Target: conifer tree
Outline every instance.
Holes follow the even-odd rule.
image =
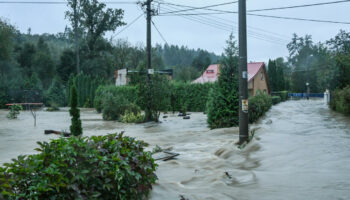
[[[239,98],[238,89],[238,49],[233,35],[231,34],[229,39],[227,42],[227,46],[225,50],[225,55],[223,59],[222,63],[220,67],[220,76],[216,88],[213,90],[211,90],[209,100],[207,106],[208,119],[207,119],[210,129],[237,126],[238,124]]]
[[[82,129],[80,117],[80,111],[78,108],[78,99],[77,90],[75,84],[76,83],[74,83],[71,89],[70,102],[71,108],[70,110],[71,122],[70,130],[72,135],[77,136],[83,135],[82,134]]]

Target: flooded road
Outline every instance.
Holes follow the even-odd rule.
[[[206,116],[200,113],[192,113],[190,121],[171,115],[159,124],[151,123],[134,125],[103,121],[101,115],[92,110],[82,109],[81,116],[83,122],[84,136],[97,135],[115,132],[126,131],[125,134],[150,143],[150,150],[156,145],[181,154],[176,160],[164,162],[159,160],[157,174],[159,179],[151,194],[150,199],[155,200],[177,200],[182,199],[197,200],[212,199],[223,200],[240,199],[244,200],[269,199],[340,199],[350,199],[350,119],[329,110],[327,106],[321,101],[288,101],[273,107],[266,116],[250,128],[258,128],[255,139],[244,150],[239,150],[234,144],[238,139],[238,128],[208,130],[206,123]],[[47,141],[58,136],[44,136],[44,129],[69,130],[70,119],[67,110],[52,113],[42,111],[38,112],[37,128],[33,128],[33,120],[29,112],[22,112],[17,120],[9,120],[5,117],[8,111],[0,110],[0,164],[7,162],[20,154],[33,153],[36,146],[36,141]]]

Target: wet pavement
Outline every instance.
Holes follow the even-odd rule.
[[[350,199],[350,118],[332,111],[321,101],[306,101],[302,100],[285,102],[273,107],[258,123],[251,126],[251,128],[258,128],[255,139],[243,150],[238,149],[234,144],[238,139],[238,128],[208,130],[206,123],[206,116],[201,113],[192,113],[190,120],[184,120],[174,115],[170,115],[159,124],[151,123],[133,125],[114,122],[106,122],[102,120],[101,115],[90,109],[81,109],[81,115],[85,136],[96,135],[124,131],[126,135],[132,136],[150,143],[150,150],[156,145],[181,154],[177,159],[165,162],[157,161],[159,165],[157,173],[159,179],[151,194],[150,199],[155,200],[178,200],[182,198],[193,200],[216,199],[220,200],[241,199],[318,199],[322,200],[335,199]],[[18,155],[34,153],[33,149],[37,147],[36,142],[56,138],[57,136],[48,136],[43,134],[45,129],[64,130],[69,130],[70,118],[66,108],[59,112],[38,112],[37,127],[33,127],[33,119],[29,112],[22,112],[17,120],[9,120],[5,117],[8,111],[0,110],[0,164],[7,162]]]

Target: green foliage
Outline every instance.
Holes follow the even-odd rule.
[[[4,164],[4,167],[0,167],[0,186],[1,192],[5,199],[13,200],[18,199],[55,199],[59,200],[72,199],[103,199],[110,200],[115,199],[126,200],[133,199],[137,200],[146,199],[151,189],[157,178],[154,172],[157,166],[151,156],[151,152],[145,152],[144,149],[148,145],[142,141],[138,141],[133,138],[125,137],[121,134],[112,134],[104,136],[80,137],[62,138],[48,142],[38,142],[40,147],[36,149],[39,153],[34,155],[20,156],[11,163]]]
[[[283,102],[288,100],[288,93],[290,92],[286,91],[281,91],[279,92],[272,92],[272,94],[271,95],[280,97],[280,101]]]
[[[54,103],[57,107],[58,107],[66,105],[66,102],[65,89],[58,76],[56,76],[53,80],[51,85],[47,91],[45,95],[46,103],[47,101],[52,108]]]
[[[145,121],[152,121],[159,122],[159,116],[161,111],[166,111],[170,109],[170,85],[169,81],[167,77],[160,75],[156,74],[154,75],[150,75],[150,80],[148,81],[147,75],[140,75],[139,81],[137,85],[137,103],[140,107],[145,109]]]
[[[284,70],[287,69],[286,63],[284,62],[283,58],[279,58],[275,60],[269,60],[268,67],[268,77],[270,86],[270,90],[274,92],[275,91],[282,91],[287,89],[287,87],[288,83],[285,80],[285,75]]]
[[[126,114],[126,112],[132,113],[135,115],[141,113],[141,109],[136,105],[130,102],[125,96],[120,94],[114,95],[111,93],[107,93],[102,101],[102,107],[103,107],[102,111],[102,115],[104,120],[117,120],[122,121],[122,116]]]
[[[208,117],[207,121],[211,129],[220,128],[236,126],[238,125],[239,106],[238,83],[238,50],[235,40],[232,34],[227,42],[227,47],[225,50],[225,56],[223,60],[223,63],[220,68],[220,74],[217,86],[210,91],[209,98],[210,96],[207,106],[207,113]]]
[[[99,86],[96,91],[95,95],[94,106],[98,113],[102,112],[104,105],[103,107],[103,102],[108,96],[110,99],[110,96],[121,96],[131,103],[135,103],[136,101],[136,87],[134,86],[121,86],[117,87],[113,85],[108,85],[104,86]]]
[[[273,96],[271,97],[272,103],[272,105],[275,105],[281,102],[282,101],[280,96]]]
[[[14,104],[10,106],[10,111],[8,115],[6,116],[10,119],[16,119],[20,113],[20,110],[23,110],[23,107],[21,105],[17,104]]]
[[[346,115],[350,115],[350,85],[341,90],[339,89],[338,89],[331,93],[331,98],[330,107],[334,110],[338,112],[342,113]]]
[[[270,96],[266,94],[260,94],[249,98],[249,123],[253,123],[255,122],[261,117],[271,108],[272,104],[272,100]]]
[[[95,93],[98,87],[105,84],[106,82],[105,80],[99,77],[92,77],[92,76],[81,73],[77,75],[76,76],[72,75],[70,77],[67,84],[67,88],[70,91],[71,86],[75,81],[78,94],[78,106],[81,107],[93,107],[93,103],[95,99]],[[69,95],[68,93],[68,97],[69,99]]]
[[[80,117],[80,111],[78,108],[78,94],[74,83],[72,89],[71,87],[70,105],[71,107],[69,111],[70,112],[71,120],[71,124],[70,128],[71,134],[75,136],[79,136],[82,135],[82,127]]]
[[[209,92],[211,88],[214,88],[215,84],[212,83],[198,84],[185,83],[181,82],[177,82],[172,84],[171,85],[171,94],[170,98],[171,106],[172,111],[179,111],[183,112],[185,108],[186,110],[184,111],[193,112],[203,112],[206,110],[206,106],[209,96]]]
[[[121,121],[124,123],[141,123],[145,121],[144,117],[145,116],[140,113],[142,112],[138,112],[136,113],[129,110],[126,110],[126,111],[122,117],[121,116]]]

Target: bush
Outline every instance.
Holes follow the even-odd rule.
[[[279,92],[272,92],[271,96],[272,95],[275,96],[279,96],[281,98],[281,102],[287,101],[288,99],[288,93],[290,92],[286,91],[281,91]]]
[[[281,102],[281,97],[279,96],[272,96],[271,98],[273,106],[274,105],[275,105]]]
[[[342,113],[346,115],[350,115],[350,86],[348,86],[341,90],[335,90],[335,91],[331,93],[331,98],[330,107],[334,110],[338,112]]]
[[[106,97],[111,96],[121,96],[129,102],[131,103],[135,103],[136,101],[136,87],[132,86],[119,86],[117,87],[113,85],[108,85],[110,86],[99,86],[95,93],[94,106],[98,113],[102,112],[103,108],[103,102]]]
[[[145,118],[144,115],[141,114],[141,112],[135,113],[129,110],[128,109],[122,117],[121,116],[121,121],[124,123],[140,123],[144,122]]]
[[[23,107],[21,105],[17,104],[14,104],[10,106],[10,111],[8,115],[6,116],[10,119],[16,119],[20,113],[20,110],[23,110]]]
[[[49,103],[51,108],[52,106],[53,108],[53,104],[57,105],[58,107],[66,105],[66,100],[65,89],[58,76],[54,77],[54,78],[50,87],[45,93],[45,103]]]
[[[272,100],[270,96],[266,94],[259,94],[259,95],[249,98],[249,123],[253,123],[255,122],[261,117],[271,108],[272,104]]]
[[[133,113],[131,114],[137,115],[141,113],[141,109],[136,105],[134,103],[130,103],[125,97],[120,95],[114,96],[112,94],[108,94],[103,101],[102,107],[103,107],[102,113],[104,121],[105,120],[117,120],[122,121],[121,116],[125,115],[126,112]]]
[[[66,139],[62,138],[50,142],[38,143],[40,147],[35,149],[41,153],[27,156],[20,156],[11,163],[4,164],[4,167],[0,167],[0,187],[2,195],[6,199],[54,199],[58,200],[73,199],[119,199],[123,200],[134,199],[145,199],[148,195],[157,178],[155,174],[156,166],[150,152],[145,152],[144,148],[147,144],[129,137],[125,137],[121,134],[110,134],[112,135],[86,137],[82,138],[74,137]]]

